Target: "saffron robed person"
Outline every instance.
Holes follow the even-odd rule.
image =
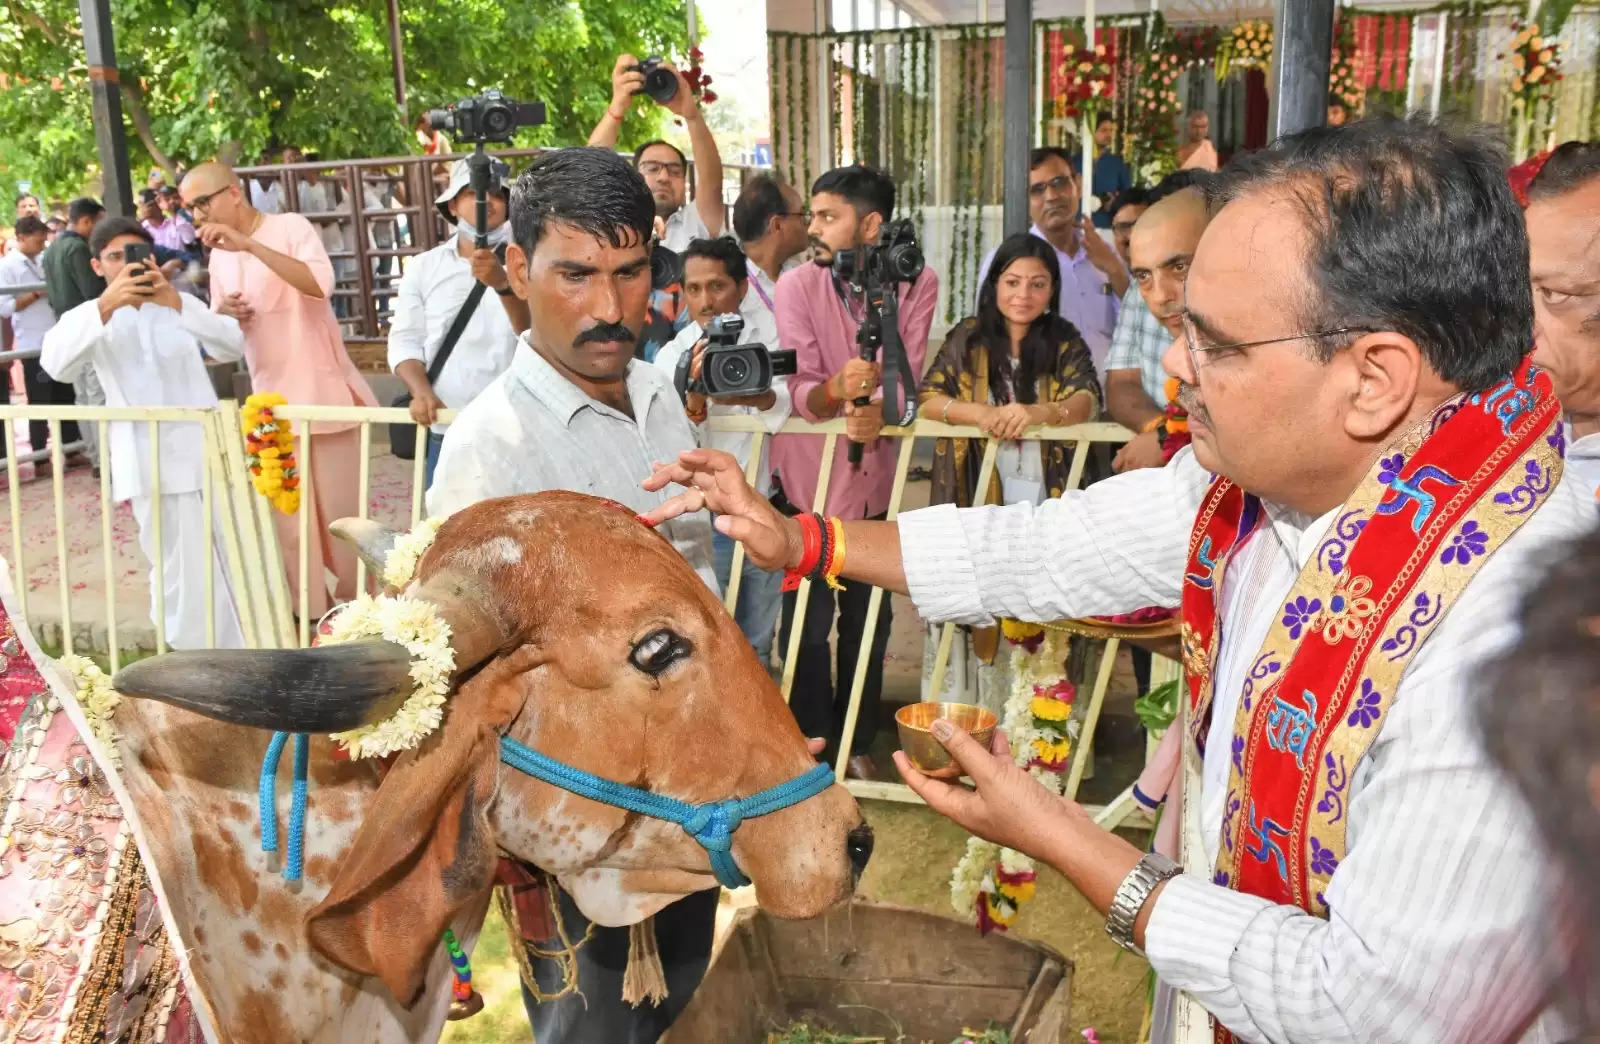
[[[1516,639],[1515,607],[1538,571],[1532,565],[1593,524],[1592,492],[1562,480],[1560,406],[1546,377],[1526,364],[1533,331],[1525,233],[1498,147],[1417,118],[1305,131],[1238,161],[1208,193],[1218,208],[1195,253],[1186,286],[1182,335],[1165,356],[1189,414],[1193,445],[1164,468],[1136,470],[1041,504],[909,512],[892,523],[846,522],[844,578],[910,594],[923,617],[983,625],[1002,615],[1038,620],[1183,604],[1187,698],[1184,703],[1182,820],[1184,873],[1098,827],[1080,806],[1051,794],[1014,765],[1001,740],[988,752],[945,722],[937,731],[976,785],[973,791],[925,778],[897,754],[901,774],[931,806],[979,835],[1047,861],[1104,911],[1120,942],[1145,949],[1161,983],[1189,995],[1159,1017],[1153,1039],[1218,1031],[1245,1040],[1312,1041],[1563,1040],[1557,1015],[1543,1009],[1554,976],[1538,934],[1543,866],[1528,813],[1491,768],[1474,727],[1472,691],[1480,666]],[[801,530],[747,489],[731,459],[701,449],[659,468],[646,483],[694,486],[656,514],[710,507],[718,525],[767,567],[807,567]]]

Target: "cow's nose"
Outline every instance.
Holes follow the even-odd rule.
[[[857,879],[864,872],[873,850],[874,838],[872,828],[864,823],[852,829],[847,836],[847,853],[854,875]]]

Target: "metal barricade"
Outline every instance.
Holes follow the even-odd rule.
[[[359,453],[356,499],[358,517],[370,518],[373,469],[373,429],[392,424],[414,424],[407,409],[284,405],[274,415],[297,426],[296,459],[302,480],[293,591],[275,526],[273,506],[251,485],[241,436],[239,404],[230,400],[213,409],[28,406],[0,406],[4,437],[14,441],[16,423],[37,419],[48,422],[52,443],[51,504],[58,575],[60,649],[105,652],[114,665],[128,652],[116,594],[109,424],[126,421],[147,426],[151,448],[147,477],[159,489],[161,425],[198,422],[204,435],[203,512],[212,522],[205,535],[207,560],[213,559],[217,539],[246,645],[253,647],[304,647],[312,641],[310,528],[319,495],[314,468],[320,435],[306,434],[314,423],[341,423],[357,430]],[[104,584],[105,644],[74,629],[69,528],[87,521],[68,517],[60,429],[67,420],[97,425],[103,454],[98,486],[101,569]],[[894,520],[902,505],[917,438],[967,438],[984,443],[977,488],[986,490],[993,475],[1000,442],[973,428],[920,420],[905,428],[884,428],[881,437],[900,440],[888,516]],[[835,774],[858,797],[917,802],[904,784],[845,779],[845,768],[858,722],[870,655],[860,655],[852,679]],[[1107,638],[1069,769],[1067,794],[1074,797],[1084,773],[1120,642]],[[1029,431],[1023,438],[1074,443],[1067,486],[1079,486],[1092,444],[1125,442],[1132,434],[1116,424],[1090,423]],[[17,460],[7,460],[12,565],[20,611],[50,641],[50,624],[31,611]],[[778,434],[819,435],[825,440],[813,509],[824,514],[836,447],[844,432],[844,420],[815,424],[792,418]],[[811,582],[801,582],[780,678],[786,702],[792,690]],[[719,417],[710,421],[713,430],[751,435],[747,478],[754,480],[769,433],[757,418]],[[426,428],[416,425],[418,453],[409,466],[408,520],[413,525],[423,517]],[[941,692],[956,627],[946,622],[941,629],[932,671],[932,693]],[[154,574],[159,580],[163,571],[161,497],[154,497],[150,545],[155,549]],[[885,592],[877,587],[871,592],[861,649],[871,649]],[[745,549],[736,545],[724,602],[731,613],[737,605]],[[163,584],[153,589],[155,652],[167,649]],[[1098,812],[1103,823],[1115,824],[1133,809],[1127,792]],[[204,594],[208,638],[214,642],[215,591],[209,570]],[[355,587],[373,590],[377,579],[358,561]],[[1163,659],[1151,683],[1175,676],[1176,666]],[[455,414],[444,410],[438,420],[448,423]]]

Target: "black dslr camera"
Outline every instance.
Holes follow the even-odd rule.
[[[659,56],[646,57],[640,64],[631,67],[632,71],[642,72],[644,79],[643,89],[636,90],[634,94],[646,94],[658,103],[664,105],[674,98],[678,89],[678,79],[670,69],[664,67],[663,58]]]
[[[700,378],[690,378],[693,353],[687,353],[679,360],[675,375],[675,384],[682,399],[692,392],[716,398],[758,395],[770,389],[774,377],[797,373],[796,353],[792,350],[770,350],[758,343],[740,345],[736,343],[744,328],[744,320],[737,313],[727,313],[711,320],[704,333],[708,342],[703,356]]]
[[[460,141],[509,143],[518,127],[543,125],[547,118],[543,102],[517,103],[505,97],[500,90],[491,88],[476,97],[464,99],[447,108],[427,111],[427,120],[433,129],[443,131]]]
[[[915,281],[924,269],[924,257],[917,242],[915,230],[909,219],[883,222],[877,242],[859,250],[841,250],[836,253],[832,267],[838,278],[859,291],[871,286]]]

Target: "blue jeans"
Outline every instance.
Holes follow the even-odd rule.
[[[443,434],[434,433],[430,431],[427,436],[425,455],[425,470],[424,479],[425,489],[432,485],[444,437]]]
[[[781,603],[782,573],[766,571],[753,564],[747,556],[742,564],[740,591],[735,613],[736,622],[760,658],[764,667],[770,668],[772,645]],[[734,541],[720,532],[713,531],[715,574],[724,592],[730,583],[734,545]]]

